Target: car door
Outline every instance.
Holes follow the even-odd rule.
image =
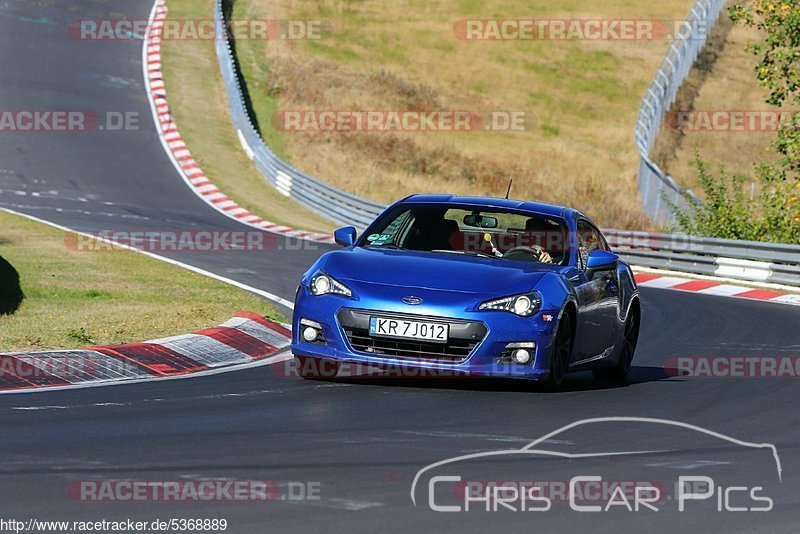
[[[584,219],[579,219],[577,225],[579,273],[571,279],[575,288],[579,307],[579,323],[577,336],[575,343],[577,349],[575,352],[577,360],[584,360],[601,354],[613,344],[619,288],[616,270],[603,271],[592,274],[585,269],[588,254],[597,249],[607,249],[606,243],[598,229]]]

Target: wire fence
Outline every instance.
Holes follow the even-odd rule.
[[[666,175],[649,157],[665,115],[675,100],[680,86],[690,71],[711,30],[719,19],[725,0],[697,0],[670,45],[641,103],[637,118],[635,133],[635,143],[640,156],[640,162],[638,172],[638,187],[644,210],[651,219],[661,224],[673,223],[675,219],[670,204],[685,208],[687,204],[680,187],[671,176]],[[686,191],[694,202],[700,202],[698,198],[690,191]]]

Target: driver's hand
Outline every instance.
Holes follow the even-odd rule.
[[[550,256],[548,252],[543,249],[537,247],[535,250],[536,250],[538,257],[538,261],[542,263],[553,263],[552,257]]]

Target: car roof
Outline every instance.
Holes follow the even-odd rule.
[[[404,204],[443,204],[466,205],[479,207],[506,208],[532,212],[557,217],[584,216],[578,211],[571,208],[529,201],[489,197],[476,197],[441,194],[419,194],[410,196],[398,202]]]

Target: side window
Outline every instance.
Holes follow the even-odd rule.
[[[579,220],[577,225],[578,235],[578,246],[580,265],[581,269],[585,268],[588,256],[594,250],[606,248],[602,236],[598,230],[585,220]]]
[[[410,211],[406,210],[400,214],[394,219],[389,222],[383,229],[366,237],[367,245],[375,246],[390,245],[388,244],[398,245],[401,240],[404,239],[408,231],[408,227],[413,218]]]

